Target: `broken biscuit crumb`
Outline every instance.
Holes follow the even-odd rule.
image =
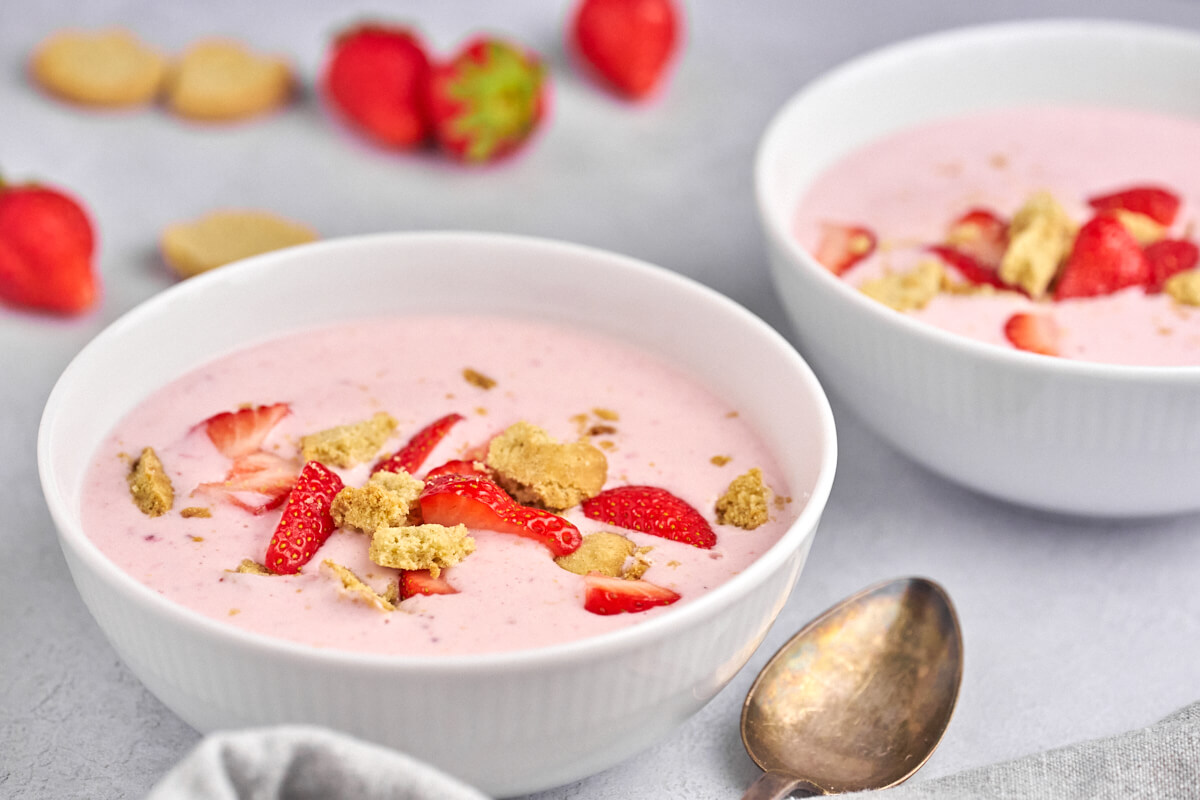
[[[372,418],[356,423],[338,426],[302,437],[301,446],[304,461],[316,460],[329,465],[344,468],[352,467],[373,457],[398,425],[397,421],[385,412],[377,412]]]
[[[462,372],[463,378],[470,384],[484,390],[489,390],[497,384],[495,380],[471,368],[464,368]]]
[[[347,527],[371,534],[378,529],[404,525],[425,484],[404,471],[390,472],[382,470],[373,474],[364,487],[344,487],[335,497],[331,506],[331,514],[337,527]]]
[[[429,523],[415,526],[384,527],[376,529],[372,537],[369,556],[373,562],[382,566],[405,570],[429,570],[431,577],[438,577],[442,569],[450,567],[460,562],[475,550],[475,543],[465,525],[446,526]]]
[[[1123,209],[1115,209],[1110,212],[1135,239],[1142,247],[1158,241],[1165,237],[1166,228],[1155,220],[1147,215]]]
[[[1195,269],[1178,273],[1170,277],[1164,285],[1164,292],[1181,304],[1193,306],[1200,306],[1200,271]]]
[[[720,467],[725,465],[731,461],[731,457],[726,455],[715,455],[711,457],[710,462],[716,466]]]
[[[171,482],[153,448],[145,447],[126,478],[134,502],[140,511],[150,517],[162,516],[173,507],[174,494]]]
[[[748,530],[756,528],[768,520],[767,500],[769,491],[763,482],[761,470],[756,467],[732,480],[724,495],[716,503],[717,523],[732,525]]]
[[[614,426],[608,425],[592,425],[587,431],[587,436],[591,436],[591,437],[616,434],[617,430]]]
[[[341,582],[343,590],[350,594],[352,599],[363,602],[382,611],[395,611],[395,606],[385,596],[381,595],[363,581],[350,569],[327,559],[323,561],[323,566],[330,570]]]
[[[1063,260],[1071,250],[1076,232],[1076,227],[1067,214],[1050,193],[1042,191],[1032,195],[1013,217],[1009,227],[1009,243],[997,274],[1005,283],[1021,287],[1033,298],[1041,297],[1056,275]]]
[[[545,430],[528,422],[521,421],[510,426],[489,444],[486,464],[495,471],[498,483],[521,503],[536,505],[554,511],[570,508],[599,493],[607,478],[607,459],[599,449],[584,441],[561,443],[549,436]]]
[[[596,408],[592,411],[597,417],[610,422],[619,420],[619,416],[617,412],[604,408]]]
[[[226,571],[231,572],[258,575],[273,575],[263,564],[247,558],[242,560],[236,569]]]
[[[648,547],[639,547],[627,537],[612,532],[600,531],[585,535],[579,547],[570,554],[558,557],[554,560],[562,569],[582,575],[595,571],[607,576],[634,579],[640,578],[651,565],[644,555],[652,549]]]
[[[866,282],[860,287],[860,291],[873,299],[899,311],[907,311],[923,308],[940,290],[945,277],[945,270],[940,262],[932,259],[920,262],[912,271],[885,275]]]
[[[211,518],[212,514],[210,509],[206,507],[190,506],[181,510],[180,515],[185,518]]]

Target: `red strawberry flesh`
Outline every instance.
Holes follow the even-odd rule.
[[[1187,240],[1164,239],[1146,246],[1143,251],[1148,265],[1149,275],[1146,286],[1147,293],[1157,293],[1162,291],[1167,280],[1175,274],[1193,269],[1200,263],[1200,251],[1195,243]]]
[[[1060,354],[1060,332],[1054,320],[1049,315],[1024,312],[1018,312],[1009,317],[1004,326],[1004,332],[1007,339],[1018,349],[1049,356],[1056,356]]]
[[[454,594],[459,592],[444,577],[440,576],[436,578],[432,577],[428,570],[405,570],[400,572],[399,583],[399,594],[401,601],[417,595],[435,595]]]
[[[947,233],[947,243],[955,250],[971,258],[982,267],[995,272],[999,267],[1008,245],[1008,222],[990,209],[982,208],[972,208],[952,222]]]
[[[871,230],[863,226],[826,223],[822,225],[821,239],[814,255],[816,260],[836,275],[841,275],[874,252],[877,244],[876,234]]]
[[[212,416],[200,423],[211,441],[223,455],[232,458],[248,455],[260,449],[264,440],[277,423],[290,412],[290,406],[285,403],[276,403],[271,405],[264,405],[242,408],[232,412],[222,412]]]
[[[585,610],[600,615],[611,615],[621,613],[639,613],[655,607],[669,605],[679,600],[681,596],[676,592],[641,579],[629,580],[606,576],[597,572],[590,572],[585,577]]]
[[[1107,194],[1095,196],[1088,199],[1089,205],[1098,212],[1121,210],[1142,214],[1165,226],[1173,225],[1181,204],[1179,196],[1170,190],[1156,186],[1136,186]]]
[[[294,574],[315,555],[334,529],[331,508],[334,497],[344,487],[340,477],[318,461],[310,461],[304,466],[289,495],[281,517],[266,552],[265,565],[271,572],[278,574]]]
[[[91,263],[95,245],[93,227],[83,206],[62,191],[33,185],[10,187],[0,185],[0,301],[14,306],[58,313],[74,314],[87,310],[95,303],[99,293],[99,284]]]
[[[944,262],[960,274],[965,281],[977,285],[990,285],[998,288],[1019,290],[1019,287],[1010,286],[1002,281],[995,269],[985,266],[974,257],[955,248],[943,245],[933,245],[928,248],[930,252],[936,255]]]
[[[716,545],[716,536],[711,527],[701,514],[685,501],[662,488],[647,486],[620,486],[605,491],[581,503],[583,512],[588,518],[707,549]]]
[[[275,454],[262,451],[256,451],[235,459],[233,464],[223,481],[200,483],[193,492],[233,504],[256,515],[277,507],[285,501],[297,478],[297,471],[294,463]]]
[[[435,421],[416,433],[403,447],[390,457],[377,464],[372,471],[398,472],[402,470],[412,474],[419,470],[434,448],[442,441],[453,426],[465,418],[459,413],[451,413]]]
[[[572,553],[582,544],[582,536],[576,527],[565,519],[549,512],[520,505],[491,480],[483,477],[445,474],[426,481],[419,500],[422,516],[425,522],[449,526],[461,524],[473,529],[491,530],[530,538],[545,544],[556,557]]]
[[[1131,286],[1144,286],[1150,278],[1149,266],[1140,246],[1122,223],[1113,215],[1101,214],[1088,221],[1079,231],[1072,249],[1059,275],[1054,292],[1054,300],[1106,295]]]

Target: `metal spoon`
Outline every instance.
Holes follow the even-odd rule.
[[[937,584],[921,578],[903,578],[870,587],[832,607],[793,636],[768,662],[748,692],[741,717],[741,735],[748,754],[766,772],[749,787],[742,800],[774,800],[803,789],[806,795],[838,793],[890,787],[905,780],[924,764],[939,742],[952,714],[962,675],[962,641],[956,614],[946,592]]]

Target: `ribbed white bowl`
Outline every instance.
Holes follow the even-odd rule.
[[[1194,475],[1200,460],[1200,367],[1142,367],[1102,365],[1048,358],[968,340],[918,322],[871,301],[818,265],[791,234],[798,202],[816,176],[847,152],[894,130],[952,114],[1027,104],[1107,105],[1200,116],[1200,36],[1171,29],[1121,22],[1064,20],[993,25],[934,35],[888,47],[846,64],[801,90],[779,112],[762,138],[755,166],[756,195],[774,280],[807,357],[825,384],[883,437],[911,458],[949,479],[998,498],[1043,509],[1082,515],[1124,517],[1159,515],[1200,510]]]
[[[659,740],[716,694],[750,657],[785,602],[802,568],[833,480],[837,452],[832,415],[817,380],[787,341],[742,307],[688,279],[628,258],[568,244],[488,234],[431,233],[386,235],[325,242],[259,257],[190,280],[137,307],[100,334],[67,368],[47,401],[38,442],[39,472],[67,562],[82,598],[125,663],[163,703],[200,731],[293,722],[325,725],[405,751],[496,796],[515,795],[560,785],[606,768]],[[739,408],[743,417],[773,443],[793,496],[807,503],[794,525],[772,549],[722,587],[668,614],[613,634],[559,646],[505,654],[435,658],[384,657],[322,650],[242,632],[173,604],[116,568],[86,537],[80,525],[80,488],[91,456],[108,430],[144,395],[194,366],[244,343],[303,326],[376,315],[435,311],[527,314],[635,340],[689,371]]]

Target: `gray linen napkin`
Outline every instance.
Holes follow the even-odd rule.
[[[888,800],[1092,800],[1096,798],[1174,800],[1200,797],[1200,702],[1180,710],[1149,727],[1109,737],[1076,744],[927,781],[905,784],[880,793],[859,793],[845,797],[869,795]]]
[[[285,726],[209,734],[155,786],[146,800],[338,800],[343,797],[358,800],[487,800],[483,794],[426,764],[394,751],[322,728],[306,726]]]
[[[486,800],[479,792],[422,763],[393,751],[321,728],[290,726],[210,734],[156,785],[146,800],[341,800]],[[1195,703],[1148,727],[1108,738],[1093,740],[932,780],[906,784],[883,792],[845,795],[893,800],[1088,800],[1099,798],[1178,800],[1200,797],[1200,703]]]

